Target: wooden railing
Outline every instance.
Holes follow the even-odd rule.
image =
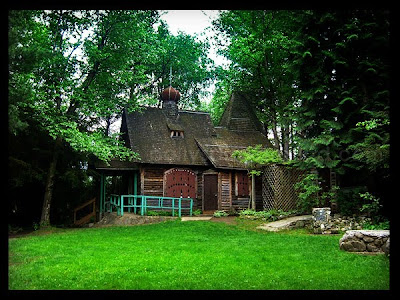
[[[147,213],[147,209],[153,209],[172,210],[172,216],[175,216],[175,211],[177,211],[180,218],[183,210],[188,210],[190,216],[192,215],[193,205],[193,198],[181,198],[167,197],[155,196],[133,195],[121,195],[111,194],[109,199],[111,200],[106,202],[109,208],[107,212],[112,212],[113,208],[116,208],[117,212],[117,215],[123,216],[126,207],[130,213],[132,207],[135,214],[139,208],[142,216]]]
[[[95,206],[96,198],[94,198],[90,200],[75,208],[74,211],[74,225],[82,225],[89,222],[92,217],[96,218],[96,213]],[[83,217],[78,220],[76,220],[76,216],[77,212],[78,211],[84,208],[92,203],[92,211],[87,215]]]

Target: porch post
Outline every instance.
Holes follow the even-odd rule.
[[[134,193],[132,194],[137,195],[137,188],[138,174],[136,170],[134,173],[134,185],[133,189],[134,187]]]
[[[99,209],[100,215],[99,217],[101,221],[104,211],[104,175],[102,172],[100,175],[100,197]]]

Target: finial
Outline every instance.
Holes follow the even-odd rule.
[[[172,66],[170,66],[170,74],[169,74],[170,88],[172,85]]]

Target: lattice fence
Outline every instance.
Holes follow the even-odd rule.
[[[264,210],[277,209],[281,209],[285,211],[296,209],[296,207],[298,196],[298,192],[294,188],[294,184],[301,180],[301,176],[305,172],[298,169],[285,167],[287,166],[273,164],[263,167],[262,178],[262,188],[263,208]]]

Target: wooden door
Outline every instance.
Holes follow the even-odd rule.
[[[218,175],[216,174],[210,174],[208,175],[204,175],[204,209],[205,211],[212,210],[217,210],[218,208]]]
[[[196,176],[194,172],[190,170],[186,169],[171,169],[165,172],[165,179],[166,183],[165,188],[165,193],[164,193],[166,197],[174,197],[178,198],[182,196],[184,198],[189,198],[196,199]]]

